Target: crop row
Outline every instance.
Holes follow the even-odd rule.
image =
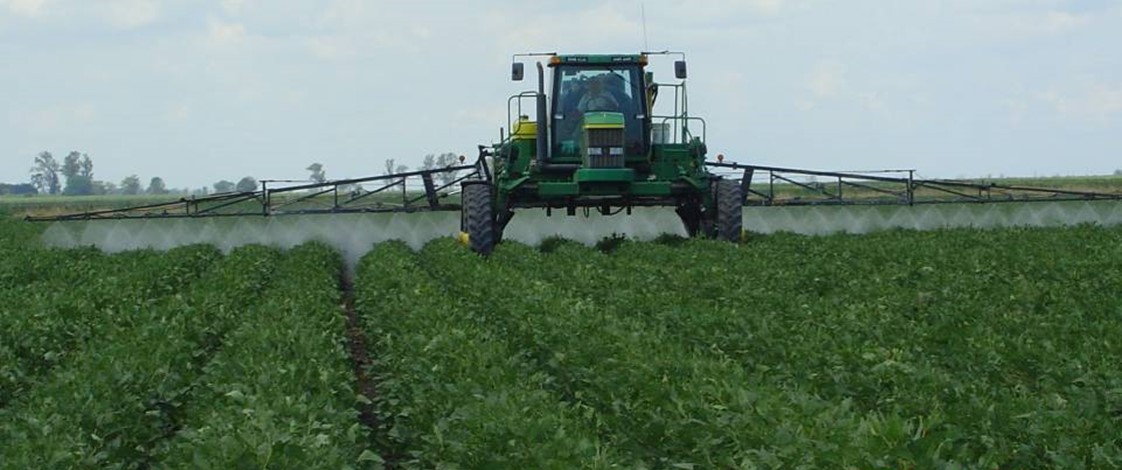
[[[52,368],[67,361],[70,356],[81,351],[89,340],[109,334],[110,330],[133,322],[135,313],[183,288],[205,272],[219,255],[215,248],[195,246],[175,249],[165,254],[149,251],[141,251],[109,256],[88,250],[42,250],[14,254],[4,262],[15,264],[25,259],[30,265],[49,257],[56,263],[50,271],[59,273],[0,290],[0,407],[22,394]]]
[[[341,269],[341,257],[323,245],[310,244],[297,247],[286,253],[276,267],[271,288],[256,302],[238,313],[240,324],[226,337],[221,349],[206,366],[190,401],[183,407],[181,425],[176,435],[162,444],[155,456],[162,466],[173,468],[342,468],[377,459],[373,453],[364,453],[366,432],[357,421],[356,398],[350,386],[353,379],[344,345],[344,327],[339,305],[338,277]]]
[[[455,293],[489,317],[487,323],[533,361],[537,368],[550,376],[553,389],[568,402],[587,411],[597,424],[598,432],[614,447],[648,466],[711,467],[742,466],[754,461],[770,459],[783,450],[766,447],[766,437],[780,432],[789,443],[821,455],[843,437],[832,428],[798,426],[799,418],[825,415],[847,419],[850,411],[845,405],[824,403],[796,391],[781,394],[756,382],[733,362],[667,341],[665,331],[645,325],[627,302],[605,302],[609,298],[631,298],[645,295],[639,291],[609,291],[612,277],[600,277],[600,287],[579,293],[565,290],[555,271],[536,249],[512,244],[494,254],[488,262],[479,262],[455,247],[438,244],[427,246],[421,255],[456,288]],[[597,274],[579,270],[568,275],[580,276]]]
[[[140,285],[121,309],[78,307],[35,318],[6,312],[5,321],[19,317],[26,323],[49,320],[63,326],[72,316],[84,316],[95,328],[79,353],[58,364],[27,392],[0,410],[0,461],[13,468],[132,467],[152,466],[229,468],[247,464],[299,468],[325,466],[342,468],[373,457],[363,453],[365,433],[355,418],[355,396],[350,387],[352,378],[344,345],[337,281],[341,265],[340,256],[322,245],[306,245],[284,252],[262,247],[243,247],[215,260],[203,277],[188,285],[178,283],[173,294],[157,288],[167,273],[191,269],[194,249],[184,249],[155,257],[140,269],[127,270],[122,282]],[[101,269],[147,254],[143,252],[106,257]]]
[[[494,319],[450,294],[417,263],[416,256],[403,244],[392,242],[376,246],[360,263],[357,275],[357,300],[376,361],[374,372],[381,379],[377,382],[380,447],[381,454],[400,467],[547,468],[607,467],[619,461],[619,456],[599,439],[582,409],[564,403],[550,389],[550,376],[534,371],[533,363],[484,324]]]
[[[52,468],[86,466],[136,466],[146,462],[154,445],[174,431],[180,410],[208,358],[219,345],[225,333],[235,324],[242,309],[253,302],[270,279],[270,266],[278,254],[262,247],[241,248],[218,261],[208,275],[183,291],[142,308],[122,313],[122,322],[89,341],[82,353],[56,368],[29,395],[0,410],[0,440],[11,443],[0,450],[3,461],[18,468]]]
[[[383,430],[397,453],[424,466],[446,461],[479,463],[502,448],[476,437],[518,429],[499,414],[478,413],[478,408],[532,390],[540,397],[520,413],[525,421],[547,408],[570,416],[569,425],[596,445],[600,459],[580,458],[587,465],[718,467],[807,465],[831,467],[944,466],[1111,466],[1122,461],[1122,368],[1116,358],[1122,356],[1122,305],[1114,294],[1122,290],[1122,231],[1080,226],[1076,228],[991,231],[894,232],[865,236],[802,237],[788,234],[756,238],[743,247],[700,241],[665,244],[624,242],[609,254],[570,243],[549,243],[543,250],[507,243],[485,261],[444,240],[431,243],[418,254],[382,247],[366,258],[357,282],[366,292],[369,331],[379,342]],[[544,466],[532,456],[557,454],[527,449],[518,464]]]
[[[536,248],[505,242],[486,260],[445,239],[416,252],[397,242],[379,244],[358,264],[354,278],[356,305],[374,379],[374,433],[359,423],[352,373],[339,289],[341,257],[326,246],[311,244],[284,251],[251,245],[224,256],[207,246],[108,255],[91,250],[0,250],[0,468],[128,467],[435,468],[1021,467],[1110,468],[1122,464],[1122,301],[1122,230],[1079,227],[1066,229],[912,232],[806,237],[785,234],[757,237],[741,246],[697,240],[605,245],[608,252],[558,240]]]
[[[238,248],[226,257],[210,246],[190,246],[163,252],[147,250],[108,254],[89,248],[63,250],[42,248],[35,239],[37,232],[15,223],[0,223],[0,443],[0,468],[95,468],[184,467],[232,468],[242,466],[304,468],[370,466],[378,457],[366,449],[367,430],[358,422],[339,294],[340,255],[323,245],[308,244],[284,252],[257,246]]]

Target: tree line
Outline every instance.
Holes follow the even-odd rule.
[[[431,170],[456,166],[462,164],[460,156],[454,153],[447,152],[438,155],[434,154],[428,154],[423,157],[422,164],[419,170]],[[405,165],[397,164],[395,159],[386,159],[383,174],[387,175],[408,172],[410,168]],[[436,173],[432,176],[443,185],[449,184],[457,178],[458,172],[447,171],[449,172]]]
[[[153,194],[190,193],[190,190],[170,190],[160,176],[152,177],[145,187],[138,175],[130,175],[121,180],[119,184],[107,181],[94,179],[94,164],[88,154],[72,151],[60,162],[48,151],[43,151],[36,156],[30,172],[30,187],[34,191],[21,191],[20,194],[36,194],[78,196],[116,194],[132,195]]]
[[[146,186],[137,174],[127,176],[118,183],[94,179],[93,162],[88,154],[72,151],[60,162],[48,151],[43,151],[36,156],[30,172],[30,182],[15,185],[7,184],[0,185],[0,194],[33,194],[79,196],[115,194],[121,195],[208,194],[212,192],[210,188],[206,187],[195,189],[170,189],[161,176],[150,177]],[[258,181],[249,175],[235,182],[222,180],[213,184],[213,192],[254,191],[258,188]]]
[[[127,176],[117,183],[94,179],[94,162],[88,154],[72,150],[59,162],[50,151],[43,151],[36,156],[30,171],[30,183],[0,184],[0,194],[29,195],[35,194],[77,196],[117,194],[122,195],[202,194],[256,191],[259,187],[259,181],[251,176],[245,176],[235,182],[224,179],[214,183],[211,187],[192,189],[170,189],[160,176],[151,177],[146,185],[137,174]],[[460,157],[454,153],[426,154],[419,169],[426,170],[451,167],[461,163]],[[323,184],[327,179],[324,165],[316,161],[304,169],[309,172],[309,181]],[[396,163],[395,159],[387,159],[385,163],[385,174],[409,172],[409,166]],[[442,172],[433,176],[443,184],[449,184],[457,178],[456,172]]]

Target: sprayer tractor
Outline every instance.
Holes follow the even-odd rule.
[[[501,141],[490,146],[480,146],[481,158],[491,158],[494,177],[462,182],[462,232],[471,249],[483,254],[490,253],[518,208],[539,208],[550,214],[555,210],[564,210],[568,216],[595,211],[604,216],[625,212],[630,214],[634,207],[655,206],[674,207],[689,236],[703,236],[736,242],[741,238],[743,196],[739,182],[721,178],[707,170],[704,131],[697,135],[690,126],[705,128],[703,119],[689,115],[685,81],[687,72],[684,56],[674,62],[675,84],[658,84],[647,67],[650,54],[564,55],[550,54],[518,54],[514,56],[546,56],[550,78],[547,87],[546,69],[537,61],[537,89],[513,95],[508,100],[508,135],[501,135]],[[673,90],[673,114],[662,116],[652,113],[661,90]],[[515,61],[512,66],[512,80],[523,81],[525,64]],[[522,111],[529,109],[535,114],[533,120]]]
[[[973,180],[921,179],[914,170],[847,172],[800,169],[706,159],[706,121],[688,112],[685,54],[664,51],[633,54],[515,54],[511,70],[512,80],[523,81],[526,68],[519,58],[536,57],[537,89],[514,94],[507,99],[507,122],[496,143],[480,146],[477,159],[398,173],[325,181],[261,180],[261,189],[182,197],[177,200],[64,214],[29,215],[27,221],[68,223],[53,225],[44,236],[57,246],[93,245],[108,249],[175,246],[192,243],[275,243],[284,245],[307,238],[327,240],[347,252],[389,239],[405,239],[416,246],[459,229],[460,239],[480,254],[490,254],[517,210],[565,211],[566,215],[613,215],[645,207],[673,207],[687,235],[733,241],[741,240],[744,206],[765,217],[769,207],[789,207],[787,227],[809,226],[808,233],[824,233],[833,230],[864,230],[851,224],[831,227],[817,208],[844,206],[877,206],[871,225],[917,227],[974,224],[972,213],[992,214],[994,203],[1042,202],[1040,211],[1015,210],[998,213],[1006,225],[1042,224],[1077,201],[1122,201],[1122,193],[1073,189],[1042,188]],[[656,83],[647,61],[673,55],[674,83]],[[1111,222],[1115,205],[1084,206],[1075,220]],[[927,206],[937,204],[959,205],[945,223],[932,223]],[[541,237],[555,233],[541,226]],[[594,235],[594,223],[589,222],[587,232]],[[814,205],[814,212],[796,210]],[[988,204],[989,211],[974,210]]]

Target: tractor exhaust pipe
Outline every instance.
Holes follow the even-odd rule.
[[[544,75],[544,71],[541,61],[537,62],[538,80],[538,92],[536,97],[537,119],[536,132],[537,132],[536,141],[536,150],[538,163],[540,167],[544,169],[548,166],[551,159],[549,153],[550,147],[547,141],[548,136],[547,127],[547,102],[545,92]]]

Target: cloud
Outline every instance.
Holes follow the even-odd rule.
[[[1022,37],[1027,36],[1043,36],[1067,34],[1084,29],[1099,19],[1102,12],[1094,13],[1090,12],[1076,13],[1065,11],[1053,10],[1044,12],[987,14],[973,16],[972,21],[976,27],[987,33],[1002,36]]]
[[[806,87],[814,98],[819,99],[827,99],[839,97],[846,85],[846,69],[844,65],[836,61],[828,60],[818,62],[806,83]]]
[[[528,51],[556,51],[560,52],[620,50],[637,49],[642,43],[642,24],[638,14],[610,4],[603,4],[592,8],[574,11],[542,13],[526,16],[499,10],[486,18],[486,22],[500,32],[497,42],[508,50],[513,45],[520,45],[519,50]]]
[[[1051,107],[1057,113],[1063,117],[1098,120],[1107,120],[1122,113],[1122,84],[1108,84],[1098,81],[1091,81],[1079,87],[1072,87],[1065,91],[1050,90],[1037,95],[1038,99]]]
[[[863,92],[858,95],[859,104],[866,110],[874,112],[883,112],[887,110],[887,106],[881,93],[877,92]]]
[[[207,37],[210,44],[216,46],[227,46],[236,45],[242,42],[246,37],[246,29],[243,24],[234,22],[224,22],[216,20],[212,20],[209,24]]]
[[[1009,113],[1010,121],[1015,124],[1022,122],[1030,111],[1031,107],[1030,101],[1022,97],[1015,98],[1008,98],[1003,103],[1004,106]]]
[[[32,17],[37,17],[44,13],[44,7],[48,0],[0,0],[0,5],[12,12],[18,15]]]
[[[108,3],[108,7],[103,10],[103,14],[108,22],[113,26],[124,29],[130,29],[140,27],[154,22],[160,15],[160,4],[153,0],[114,0]]]
[[[245,0],[221,0],[220,4],[223,10],[229,14],[236,15],[241,12],[245,5]]]
[[[165,111],[165,119],[170,122],[185,122],[191,117],[191,107],[188,103],[180,102],[168,106]]]
[[[62,130],[69,130],[76,126],[82,126],[94,122],[98,112],[93,104],[84,103],[58,104],[22,112],[17,110],[9,111],[9,120],[14,126],[33,131],[48,132]]]
[[[672,9],[676,16],[697,19],[721,20],[748,15],[772,16],[780,13],[790,1],[785,0],[685,0]],[[647,10],[649,13],[658,11],[648,6]]]
[[[308,38],[304,43],[313,56],[319,59],[327,61],[334,61],[349,60],[356,56],[356,50],[352,42],[345,37],[340,35],[325,36]]]
[[[1091,22],[1091,16],[1087,14],[1075,14],[1067,12],[1053,11],[1046,13],[1037,19],[1035,23],[1036,28],[1044,32],[1052,34],[1061,33],[1081,28]]]
[[[784,0],[749,0],[749,5],[759,13],[770,15],[779,13],[785,3]]]

